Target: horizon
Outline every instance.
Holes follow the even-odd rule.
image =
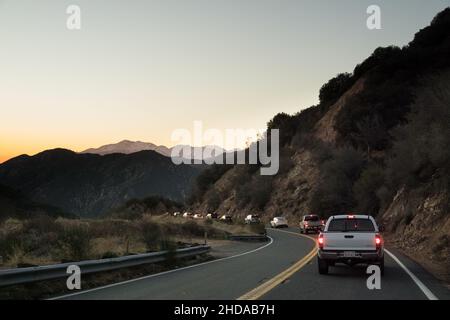
[[[49,1],[43,3],[8,1],[0,1],[0,34],[4,48],[0,53],[0,84],[4,92],[0,98],[4,120],[0,129],[0,163],[23,154],[33,155],[48,149],[63,148],[78,152],[124,140],[141,141],[172,147],[170,134],[174,129],[190,127],[194,120],[201,119],[207,128],[265,128],[268,121],[280,111],[292,114],[316,104],[320,87],[339,72],[350,72],[378,47],[391,45],[404,46],[412,40],[415,33],[428,25],[436,14],[450,5],[450,1],[436,0],[427,2],[402,0],[395,3],[380,0],[377,4],[382,8],[382,30],[369,30],[365,27],[366,9],[370,1],[318,4],[313,1],[283,1],[282,6],[269,1],[247,1],[237,13],[232,3],[221,1],[211,4],[206,1],[191,3],[176,1],[147,3],[139,0],[131,5],[120,1],[78,1],[82,16],[82,30],[70,31],[66,28],[66,8],[71,1]]]

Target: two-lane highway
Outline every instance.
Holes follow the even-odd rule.
[[[68,299],[182,299],[190,300],[209,299],[274,299],[298,300],[311,299],[425,299],[429,298],[407,272],[411,273],[438,299],[450,299],[449,290],[443,286],[416,264],[395,252],[395,254],[403,263],[406,271],[390,256],[386,254],[386,274],[382,279],[382,290],[369,290],[366,285],[367,276],[365,267],[350,268],[345,266],[332,267],[330,275],[319,275],[317,270],[314,239],[301,236],[298,229],[292,228],[288,230],[268,230],[271,241],[260,246],[234,256],[193,266],[94,289],[79,292],[59,298]]]

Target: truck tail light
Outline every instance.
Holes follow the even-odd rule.
[[[324,245],[324,240],[322,232],[320,235],[319,233],[318,241],[318,245],[320,249],[323,249]]]
[[[379,249],[381,248],[382,243],[382,239],[380,235],[378,234],[375,235],[375,240],[376,248]]]

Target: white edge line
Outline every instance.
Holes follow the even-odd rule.
[[[47,299],[48,300],[57,300],[79,295],[82,295],[91,292],[106,289],[112,287],[126,284],[142,280],[160,276],[192,268],[198,267],[209,264],[227,260],[239,257],[256,252],[265,248],[271,245],[274,241],[272,237],[266,236],[270,239],[269,243],[255,249],[235,255],[205,262],[184,267],[176,269],[174,269],[159,273],[128,280],[95,288],[90,289],[82,291],[61,296]]]
[[[439,300],[424,283],[417,278],[397,257],[392,253],[386,249],[383,250],[403,269],[411,278],[429,300]]]

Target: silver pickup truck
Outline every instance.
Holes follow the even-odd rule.
[[[318,233],[322,230],[322,222],[319,217],[319,216],[311,214],[303,216],[299,224],[301,234],[302,233],[308,234],[311,231]]]
[[[329,218],[323,231],[319,234],[318,241],[319,250],[318,253],[318,268],[320,274],[327,274],[329,266],[333,266],[337,263],[343,263],[351,266],[360,263],[376,264],[380,266],[380,270],[382,275],[384,274],[384,242],[380,234],[379,228],[373,217],[366,215],[336,215]]]

